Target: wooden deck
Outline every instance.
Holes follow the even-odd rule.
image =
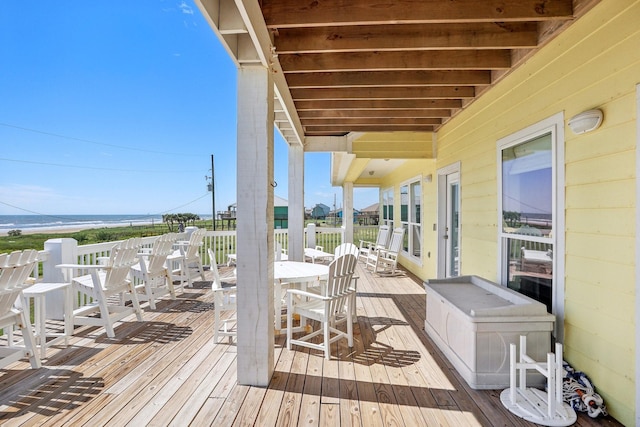
[[[349,350],[345,339],[326,362],[319,352],[284,348],[284,337],[276,337],[275,372],[269,388],[242,386],[236,383],[236,346],[225,343],[214,345],[212,327],[213,319],[210,284],[200,281],[175,301],[163,300],[155,311],[145,309],[145,322],[126,322],[116,326],[116,339],[107,338],[102,328],[78,327],[69,348],[50,348],[42,369],[32,370],[26,362],[15,363],[0,371],[0,424],[8,426],[80,426],[140,426],[224,426],[239,425],[272,426],[298,425],[311,426],[521,426],[532,425],[510,414],[499,401],[499,391],[477,391],[469,388],[423,331],[425,311],[425,295],[421,282],[410,276],[389,278],[377,277],[358,266],[358,316],[354,348]],[[621,425],[610,419],[593,420],[581,414],[576,425]]]

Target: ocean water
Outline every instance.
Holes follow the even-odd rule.
[[[86,228],[95,228],[150,224],[155,223],[159,224],[162,223],[162,215],[57,215],[53,216],[43,215],[0,215],[0,234],[4,234],[11,230],[17,230],[35,232],[39,230],[43,231],[71,229]]]

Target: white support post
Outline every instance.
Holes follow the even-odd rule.
[[[45,241],[44,246],[44,250],[48,252],[48,256],[47,260],[43,265],[43,282],[53,283],[57,283],[70,281],[70,278],[64,278],[64,271],[56,267],[56,265],[63,264],[77,264],[77,241],[72,238],[58,238]],[[46,315],[48,319],[64,319],[64,292],[60,290],[51,292],[46,295]]]
[[[353,243],[353,182],[343,182],[343,217],[344,239],[342,243]]]
[[[289,194],[288,219],[288,259],[294,261],[304,261],[304,161],[304,148],[300,145],[289,145],[288,168],[288,190]]]
[[[274,256],[273,205],[274,113],[273,109],[274,91],[271,73],[267,68],[259,66],[240,68],[238,72],[237,183],[237,271],[238,293],[237,376],[240,385],[268,386],[274,370],[274,293],[273,274]]]
[[[307,225],[307,240],[306,247],[315,248],[316,244],[316,227],[314,223],[311,223]]]
[[[44,250],[48,252],[48,256],[47,260],[43,265],[43,281],[48,282],[61,282],[65,281],[64,275],[61,269],[56,268],[56,265],[65,263],[73,264],[77,264],[77,241],[72,238],[58,238],[45,241],[44,246]]]

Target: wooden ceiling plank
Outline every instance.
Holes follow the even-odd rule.
[[[333,109],[331,110],[367,110],[410,109],[414,108],[429,109],[429,108],[436,109],[446,108],[457,109],[462,108],[462,101],[458,99],[416,99],[406,100],[322,100],[294,101],[297,110],[300,111]]]
[[[538,21],[554,19],[573,19],[573,0],[556,0],[543,2],[539,0],[459,0],[453,1],[431,0],[399,0],[395,1],[353,0],[346,2],[342,0],[304,1],[276,0],[262,0],[261,7],[267,26],[271,28],[282,28],[339,25],[360,25],[390,23],[433,23],[478,22]]]
[[[387,117],[391,118],[406,117],[422,118],[433,117],[447,117],[451,116],[451,109],[403,109],[391,110],[387,109],[373,110],[331,110],[306,110],[300,111],[299,116],[301,120],[310,120],[332,118],[383,118]]]
[[[336,89],[330,88],[308,89],[291,89],[291,95],[295,102],[301,100],[330,99],[349,99],[353,100],[364,99],[432,99],[450,99],[473,98],[475,95],[475,88],[467,86],[456,87],[442,86],[436,86],[434,87],[398,87],[389,88],[385,87],[379,88],[356,88]]]
[[[446,24],[425,24],[346,26],[339,26],[308,28],[290,28],[280,29],[274,32],[275,49],[278,54],[383,50],[449,49],[491,49],[532,48],[538,45],[538,25],[534,22],[513,23],[497,22],[490,23]]]
[[[286,75],[286,80],[290,89],[299,88],[316,88],[331,87],[386,86],[475,86],[491,84],[491,70],[434,71],[410,70],[412,71],[380,71],[321,73],[291,73]]]
[[[284,73],[297,72],[323,72],[354,71],[372,71],[419,70],[477,70],[506,69],[511,66],[511,58],[509,50],[449,50],[445,51],[396,51],[304,54],[286,55],[277,55]]]

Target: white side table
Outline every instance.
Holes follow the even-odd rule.
[[[64,346],[68,346],[68,338],[73,334],[73,311],[72,288],[70,283],[51,283],[41,282],[33,285],[22,291],[23,303],[27,311],[32,298],[34,302],[35,332],[36,343],[40,346],[41,358],[45,358],[47,347],[58,343],[64,340]],[[64,296],[64,305],[63,309],[64,317],[64,333],[59,333],[47,332],[46,325],[46,300],[47,294],[55,291],[62,291]]]
[[[181,252],[177,251],[172,254],[168,255],[166,259],[166,264],[168,268],[170,277],[172,282],[178,280],[180,281],[180,287],[184,290],[184,285],[186,281],[188,284],[188,274],[186,262],[184,255]]]

